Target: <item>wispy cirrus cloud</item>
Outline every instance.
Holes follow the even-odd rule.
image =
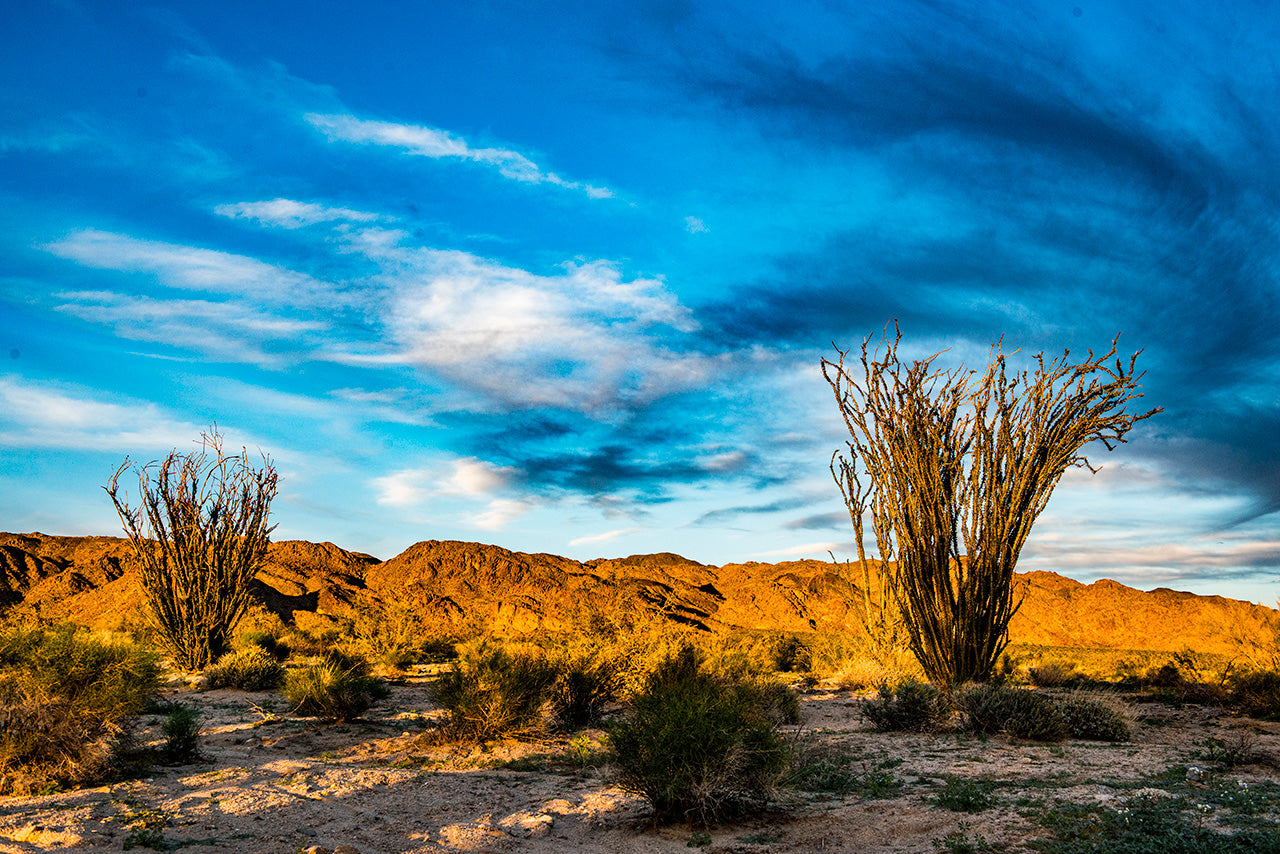
[[[132,400],[116,402],[100,400],[90,391],[67,385],[34,381],[15,375],[0,375],[0,446],[28,449],[55,449],[121,452],[134,451],[162,453],[176,447],[186,447],[207,428],[175,417],[152,402]]]
[[[308,339],[315,341],[330,327],[326,322],[278,316],[239,303],[202,300],[163,300],[102,291],[62,292],[52,295],[59,301],[54,310],[91,322],[110,327],[121,338],[163,344],[194,351],[221,361],[254,364],[267,367],[279,367],[295,362],[306,349]],[[291,342],[287,352],[279,342]]]
[[[364,119],[344,114],[306,113],[304,119],[331,140],[385,146],[398,149],[408,154],[436,159],[452,159],[475,162],[496,169],[506,178],[525,183],[550,185],[583,192],[591,198],[602,199],[613,197],[613,192],[607,188],[567,180],[552,172],[545,171],[529,158],[515,150],[489,147],[474,148],[463,138],[442,130],[425,126]]]
[[[127,235],[94,229],[82,229],[38,247],[55,255],[93,268],[153,275],[160,284],[171,288],[233,294],[248,294],[290,304],[333,305],[337,300],[334,286],[298,272],[254,258],[229,252],[138,238]]]
[[[222,216],[256,221],[260,224],[295,229],[319,223],[339,221],[352,222],[371,222],[379,218],[375,213],[339,207],[332,207],[282,198],[272,200],[253,202],[242,202],[217,206],[213,211]]]
[[[630,527],[628,528],[616,529],[596,534],[580,537],[569,541],[568,546],[574,547],[613,541],[617,539],[637,532],[642,529],[638,527]]]

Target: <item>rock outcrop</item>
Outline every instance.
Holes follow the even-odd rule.
[[[256,598],[284,619],[306,626],[335,622],[361,600],[407,608],[448,630],[474,626],[511,634],[557,629],[597,614],[632,619],[645,615],[697,630],[858,631],[858,588],[840,565],[814,560],[708,566],[668,553],[581,562],[554,555],[513,552],[496,546],[454,541],[424,541],[385,561],[327,543],[284,541],[269,545],[268,559],[255,581]],[[1050,572],[1021,574],[1026,596],[1011,625],[1012,639],[1026,643],[1170,651],[1187,648],[1210,653],[1234,653],[1236,636],[1263,636],[1278,618],[1274,610],[1245,602],[1162,589],[1144,592],[1107,580],[1087,585]],[[101,628],[113,628],[144,602],[137,578],[137,560],[128,542],[119,538],[0,534],[0,610],[23,604],[43,615]]]

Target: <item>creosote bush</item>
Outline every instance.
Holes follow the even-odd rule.
[[[162,728],[164,742],[160,750],[160,755],[163,761],[169,764],[180,765],[198,761],[202,758],[199,749],[199,743],[201,715],[197,709],[181,705],[173,705],[167,712]]]
[[[262,647],[255,645],[250,645],[222,657],[217,664],[204,671],[209,689],[228,687],[248,691],[273,690],[279,686],[285,675],[285,670],[278,660]]]
[[[929,683],[912,680],[906,680],[895,685],[883,684],[878,688],[877,697],[865,700],[860,711],[878,732],[895,731],[926,732],[943,728],[951,715],[951,705],[946,696],[941,690]]]
[[[1280,719],[1280,672],[1269,670],[1245,672],[1232,679],[1230,694],[1231,702],[1247,715],[1256,718],[1270,720]]]
[[[108,642],[70,626],[47,629],[12,627],[0,631],[0,793],[28,793],[52,784],[79,785],[95,780],[109,771],[113,756],[127,732],[131,716],[138,714],[156,689],[158,670],[155,656],[150,651],[127,642]]]
[[[483,642],[465,650],[450,670],[440,676],[430,690],[432,700],[449,712],[444,734],[461,741],[478,742],[533,732],[542,728],[558,673],[551,663],[540,656],[511,653],[490,642]],[[576,713],[588,714],[592,704],[588,698],[581,696]]]
[[[1115,709],[1095,699],[1076,696],[1069,696],[1059,701],[1059,708],[1065,723],[1069,737],[1080,739],[1111,742],[1120,742],[1129,740],[1131,733],[1129,725],[1122,714]]]
[[[284,694],[296,714],[316,716],[328,721],[348,721],[359,717],[377,701],[388,696],[390,690],[382,680],[370,675],[370,666],[366,660],[329,649],[318,662],[293,669],[286,673],[283,690]]]
[[[704,670],[701,656],[688,645],[654,669],[625,719],[610,728],[622,788],[644,796],[652,806],[656,822],[684,821],[706,827],[727,816],[747,813],[767,806],[789,764],[790,748],[779,732],[756,686],[718,679]]]

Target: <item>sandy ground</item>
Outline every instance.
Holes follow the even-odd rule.
[[[1188,766],[1206,766],[1204,747],[1211,738],[1230,743],[1244,736],[1257,754],[1280,758],[1280,727],[1232,716],[1213,708],[1129,707],[1136,721],[1133,741],[1116,745],[1073,741],[1057,746],[950,735],[874,734],[856,712],[861,699],[846,692],[816,690],[802,697],[803,722],[795,737],[841,754],[860,773],[890,775],[903,784],[886,798],[801,794],[760,821],[712,828],[708,839],[686,827],[652,828],[644,802],[611,786],[609,769],[597,762],[599,731],[540,743],[504,743],[485,750],[425,746],[421,736],[435,716],[420,675],[409,679],[358,723],[327,726],[311,719],[281,716],[285,703],[277,694],[171,688],[167,698],[202,709],[204,762],[180,767],[156,767],[149,777],[95,788],[31,798],[0,798],[0,852],[42,852],[71,848],[110,852],[150,847],[191,852],[302,852],[314,846],[344,854],[455,851],[677,852],[699,844],[709,852],[934,852],[942,838],[959,831],[1016,849],[1045,830],[1021,814],[1031,802],[1121,803],[1136,782],[1170,770],[1179,778]],[[974,814],[952,812],[934,803],[945,775],[1000,781],[995,808]],[[1280,771],[1264,762],[1221,773],[1232,780],[1280,782]],[[159,738],[158,718],[143,718],[142,740]]]

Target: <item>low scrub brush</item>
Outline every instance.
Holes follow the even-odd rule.
[[[1130,728],[1124,716],[1117,710],[1098,700],[1084,697],[1068,697],[1059,701],[1059,710],[1063,718],[1069,737],[1080,739],[1111,742],[1127,741],[1131,737]]]
[[[621,668],[612,661],[594,659],[590,657],[564,657],[553,664],[556,674],[552,692],[552,703],[557,718],[562,725],[569,728],[581,728],[600,720],[606,706],[615,699],[621,680]]]
[[[1233,680],[1230,693],[1231,702],[1245,714],[1254,718],[1270,720],[1280,719],[1280,672],[1266,670],[1247,672],[1239,675]]]
[[[463,655],[448,672],[441,675],[431,688],[431,699],[448,712],[447,733],[458,740],[480,743],[494,739],[533,731],[542,727],[544,714],[552,699],[552,691],[557,679],[557,669],[545,659],[531,655],[512,654],[491,644],[482,644]],[[580,695],[578,712],[587,713],[591,704]]]
[[[142,711],[158,684],[156,655],[131,643],[110,643],[67,626],[49,630],[13,628],[0,632],[0,793],[27,793],[55,785],[78,785],[92,781],[107,773],[132,717]]]
[[[218,663],[205,671],[207,685],[211,688],[229,687],[247,691],[262,691],[274,689],[280,685],[285,673],[284,669],[277,659],[260,646],[250,645],[222,657]]]
[[[932,684],[908,679],[893,686],[882,684],[878,690],[877,697],[865,700],[860,711],[878,732],[903,731],[922,732],[936,730],[944,726],[950,716],[951,706],[943,692]]]
[[[790,749],[777,730],[756,686],[727,682],[703,671],[701,657],[688,645],[656,668],[639,695],[635,696],[630,716],[609,730],[616,755],[621,788],[646,797],[658,822],[684,821],[707,826],[727,816],[759,810],[767,804],[789,764]]]
[[[1005,725],[1005,731],[1012,737],[1031,741],[1052,742],[1063,741],[1070,733],[1058,702],[1052,697],[1029,690],[1015,690],[1010,703],[1010,713]]]
[[[370,666],[366,660],[332,650],[324,654],[319,662],[294,669],[286,674],[283,691],[286,698],[297,714],[316,716],[329,721],[348,721],[359,717],[377,701],[388,697],[390,688],[382,680],[370,675]]]

